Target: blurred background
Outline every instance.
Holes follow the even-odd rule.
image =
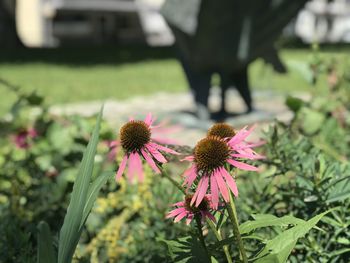
[[[188,85],[180,65],[176,60],[177,53],[174,49],[174,36],[159,11],[164,1],[159,0],[6,0],[0,0],[0,44],[1,48],[0,65],[0,77],[26,90],[36,90],[47,98],[49,102],[54,104],[111,99],[125,99],[138,95],[148,95],[161,92],[186,92]],[[280,52],[281,59],[288,69],[287,74],[277,74],[272,71],[270,65],[259,57],[249,64],[249,76],[253,90],[271,90],[281,92],[288,92],[307,89],[305,80],[311,80],[312,71],[308,65],[312,59],[310,44],[317,43],[323,47],[318,51],[320,56],[331,56],[343,59],[348,51],[347,45],[350,41],[350,2],[346,0],[315,0],[306,2],[286,26],[273,44]],[[3,114],[16,97],[6,91],[0,89],[0,112]],[[265,23],[267,27],[275,22],[271,19]],[[213,75],[213,87],[217,84]],[[283,16],[282,10],[277,16]],[[190,99],[186,104],[192,103]]]

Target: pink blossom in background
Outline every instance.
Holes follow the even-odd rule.
[[[38,136],[38,135],[37,131],[33,128],[29,128],[25,130],[23,130],[14,135],[13,140],[15,144],[18,148],[25,149],[29,148],[30,144],[30,141]]]
[[[116,140],[112,140],[114,141],[106,141],[107,146],[108,146],[110,151],[109,152],[107,156],[108,161],[112,162],[115,161],[117,155],[119,151],[121,146],[120,141]]]
[[[161,172],[157,163],[155,162],[162,164],[168,162],[162,153],[163,152],[174,154],[178,154],[177,152],[157,143],[157,139],[152,137],[153,129],[158,128],[153,126],[154,121],[155,121],[151,114],[148,114],[144,121],[140,121],[131,119],[127,123],[123,125],[120,131],[119,141],[124,151],[124,155],[116,174],[116,180],[119,180],[128,166],[127,173],[127,177],[130,182],[132,182],[136,174],[141,183],[144,179],[144,174],[142,161],[144,161],[157,173]]]
[[[218,207],[219,200],[220,194],[226,202],[229,202],[229,190],[236,196],[238,196],[238,189],[234,178],[230,173],[228,167],[235,167],[242,170],[257,171],[257,167],[242,162],[243,159],[253,160],[265,158],[264,156],[257,154],[252,148],[259,146],[263,143],[261,142],[255,144],[246,142],[245,139],[250,135],[254,128],[254,126],[248,130],[245,126],[231,138],[221,138],[218,136],[212,136],[210,135],[197,143],[193,155],[187,157],[183,159],[192,162],[191,167],[185,171],[184,176],[185,178],[184,183],[189,189],[197,178],[199,180],[198,185],[190,203],[198,207],[209,189],[212,196],[212,201],[215,209]]]
[[[186,220],[186,224],[189,225],[194,217],[198,214],[201,218],[204,222],[206,218],[208,218],[214,222],[216,221],[214,216],[210,213],[214,209],[211,198],[211,195],[205,195],[202,200],[200,204],[197,206],[193,206],[191,203],[192,195],[186,195],[184,201],[173,204],[175,208],[167,214],[166,218],[174,218],[174,222],[176,223],[183,219],[184,217]]]

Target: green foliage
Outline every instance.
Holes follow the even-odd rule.
[[[245,234],[250,232],[258,228],[266,227],[271,226],[276,226],[285,227],[289,225],[297,225],[305,222],[304,220],[296,218],[292,216],[284,216],[280,218],[270,214],[258,214],[256,215],[252,215],[254,219],[254,221],[247,221],[240,225],[240,232],[241,234]]]
[[[284,246],[277,251],[259,259],[258,262],[284,262],[291,251],[288,261],[293,262],[298,262],[307,260],[311,262],[347,262],[350,255],[349,247],[350,233],[349,229],[350,209],[349,186],[350,166],[349,162],[350,154],[350,113],[348,92],[350,87],[348,82],[343,75],[338,74],[338,78],[331,79],[330,85],[327,98],[315,93],[311,100],[306,101],[296,98],[288,98],[286,102],[295,114],[290,124],[276,123],[265,135],[267,143],[263,148],[267,159],[262,161],[264,172],[258,177],[248,177],[254,179],[242,183],[239,206],[243,212],[242,217],[246,219],[253,213],[269,213],[282,217],[278,218],[271,217],[253,224],[246,222],[241,227],[244,233],[247,225],[253,228],[255,224],[264,226],[269,221],[279,223],[292,215],[305,220],[311,217],[316,218],[329,209],[333,209],[319,221],[318,227],[324,231],[312,231],[300,240],[301,244],[288,243],[285,235],[282,239],[277,238],[300,226],[296,225],[282,233],[274,227],[270,230],[266,229],[250,235],[252,237],[248,245],[249,250],[253,251],[257,244],[256,239],[260,240],[273,235],[277,230],[278,235],[266,243],[266,245],[260,254],[271,250],[270,246],[278,243]],[[321,78],[318,74],[335,73],[331,70],[325,73],[324,68],[320,65],[315,77]],[[272,240],[277,240],[275,244]]]
[[[123,179],[117,183],[110,179],[115,172],[102,172],[117,169],[116,162],[110,163],[106,157],[107,143],[98,143],[99,124],[102,128],[101,138],[108,141],[115,138],[114,131],[99,118],[92,138],[90,132],[94,123],[90,120],[74,116],[66,117],[51,115],[41,97],[35,93],[24,93],[17,87],[2,82],[18,95],[7,117],[1,120],[0,137],[0,248],[0,262],[55,262],[58,253],[59,262],[127,262],[227,262],[229,257],[243,261],[237,248],[237,235],[232,228],[233,217],[244,223],[238,228],[250,262],[347,262],[350,255],[350,165],[348,161],[350,157],[350,117],[349,113],[350,97],[350,78],[347,72],[338,72],[333,64],[326,65],[315,56],[307,76],[308,80],[316,85],[326,78],[327,97],[319,96],[315,86],[311,100],[288,97],[285,104],[295,113],[291,123],[275,123],[265,135],[267,144],[261,148],[267,158],[261,161],[263,173],[237,177],[240,195],[235,201],[238,208],[237,213],[228,214],[225,207],[215,214],[218,224],[204,225],[200,231],[163,219],[171,204],[183,196],[170,182],[146,169],[146,176],[144,184],[130,185]],[[185,166],[175,163],[163,166],[177,181]],[[297,63],[292,63],[295,70],[300,70],[304,67]],[[58,232],[63,222],[60,235],[50,235]],[[83,156],[83,160],[78,170],[79,162]]]
[[[100,189],[100,183],[97,183],[97,188],[93,182],[91,188],[90,186],[91,178],[93,173],[94,163],[99,136],[100,124],[102,116],[102,109],[101,109],[92,137],[83,156],[83,158],[79,168],[79,171],[74,184],[70,202],[67,211],[62,228],[61,229],[59,237],[58,258],[58,263],[67,263],[71,262],[74,252],[80,238],[83,227],[88,215],[97,196],[98,195],[93,192]]]
[[[267,241],[265,246],[261,252],[257,255],[258,259],[254,262],[260,263],[267,262],[276,262],[281,263],[286,262],[290,254],[294,248],[296,244],[298,239],[302,237],[312,229],[318,222],[328,211],[316,216],[309,220],[305,222],[300,222],[295,226],[281,233],[271,240]]]
[[[57,262],[57,258],[56,253],[53,246],[53,241],[49,226],[46,222],[40,222],[38,226],[38,251],[37,262],[40,263],[52,262],[53,263]]]
[[[193,263],[198,262],[209,263],[212,261],[208,258],[207,253],[199,241],[194,235],[189,237],[185,237],[174,240],[165,240],[158,237],[157,241],[165,243],[168,249],[169,254],[172,262],[180,262],[185,263],[183,262]]]
[[[70,192],[78,170],[78,165],[90,136],[89,134],[94,124],[94,120],[73,116],[55,116],[49,113],[47,106],[42,98],[33,93],[28,94],[22,93],[21,89],[13,87],[18,97],[12,111],[4,118],[0,120],[1,125],[0,132],[0,219],[3,223],[0,229],[0,246],[14,248],[4,250],[0,256],[2,262],[30,262],[21,257],[26,255],[35,261],[36,257],[36,246],[37,226],[40,221],[46,221],[54,233],[58,231],[63,219],[68,204]],[[108,150],[107,143],[103,140],[98,146],[98,158],[95,162],[96,173],[104,167],[108,169],[109,161],[104,157]],[[106,123],[102,122],[101,138],[108,141],[112,139],[113,131]],[[31,137],[27,130],[34,130],[36,135]],[[21,244],[22,248],[18,249],[16,244]],[[98,189],[92,188],[93,193]],[[99,181],[106,176],[104,174]]]

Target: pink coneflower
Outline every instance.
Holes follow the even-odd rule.
[[[258,168],[240,161],[240,159],[249,159],[251,160],[265,158],[255,152],[251,149],[263,143],[252,144],[245,141],[252,131],[254,127],[248,130],[245,127],[236,133],[232,127],[226,124],[215,124],[209,131],[207,137],[199,141],[195,147],[193,155],[186,157],[185,160],[192,161],[192,165],[184,174],[185,179],[184,183],[189,189],[197,178],[199,179],[198,185],[195,193],[191,200],[191,204],[195,203],[195,207],[199,205],[206,194],[209,187],[211,192],[213,205],[217,209],[219,201],[219,194],[221,194],[225,201],[229,203],[229,189],[236,196],[238,196],[238,191],[235,180],[229,172],[231,166],[244,170],[253,171],[257,171]]]
[[[173,204],[176,208],[168,213],[166,217],[167,218],[172,218],[173,216],[175,224],[181,220],[181,219],[186,218],[186,225],[190,224],[195,215],[199,215],[203,221],[207,218],[211,219],[214,223],[215,222],[215,218],[210,212],[213,208],[213,206],[210,195],[205,195],[202,200],[198,206],[192,206],[191,202],[193,195],[186,195],[184,201]]]
[[[165,144],[178,145],[179,141],[175,139],[170,139],[165,136],[168,134],[170,134],[178,132],[183,128],[177,125],[169,125],[169,121],[165,120],[155,126],[152,126],[152,135],[154,135],[153,140],[161,144]],[[105,142],[109,148],[109,152],[107,156],[108,161],[115,161],[116,158],[118,154],[122,147],[121,144],[120,140],[116,139],[118,140],[111,140],[105,141]]]
[[[25,149],[29,148],[30,144],[30,141],[38,136],[38,135],[37,131],[33,128],[30,128],[19,131],[16,135],[15,134],[13,140],[15,144],[18,148]]]
[[[139,181],[143,181],[144,175],[142,163],[143,158],[156,173],[160,173],[160,170],[156,162],[161,163],[166,163],[167,161],[161,152],[161,151],[173,154],[179,154],[175,151],[156,143],[156,139],[151,138],[154,120],[151,114],[148,114],[144,121],[140,121],[132,119],[120,128],[120,143],[125,153],[116,175],[116,181],[122,176],[128,162],[128,169],[127,176],[130,182],[133,181],[134,175],[138,175]]]

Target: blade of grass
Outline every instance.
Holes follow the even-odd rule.
[[[56,261],[56,257],[53,245],[52,235],[51,234],[49,226],[46,222],[42,221],[38,224],[38,247],[37,262],[40,263],[45,263],[50,262],[55,263]]]
[[[114,177],[115,172],[113,171],[109,171],[103,173],[96,178],[90,185],[88,192],[86,203],[84,208],[82,220],[80,226],[81,229],[84,225],[87,219],[96,200],[99,192],[102,187],[109,179]]]
[[[99,137],[100,124],[102,116],[103,106],[97,118],[96,125],[88,145],[84,153],[82,161],[80,165],[78,174],[74,184],[70,202],[64,221],[63,225],[60,231],[58,255],[58,263],[70,263],[81,234],[81,228],[80,228],[83,216],[84,208],[87,201],[88,194],[92,173],[93,173],[94,159],[96,152],[97,145]]]

